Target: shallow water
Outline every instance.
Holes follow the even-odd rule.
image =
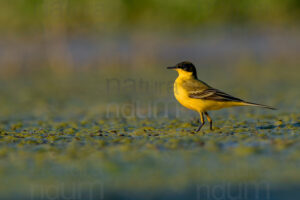
[[[221,194],[226,195],[231,192],[236,195],[247,195],[257,191],[262,199],[282,197],[288,194],[297,194],[300,180],[299,166],[300,144],[299,135],[300,113],[299,95],[298,67],[289,66],[285,71],[276,71],[281,67],[273,66],[250,65],[243,68],[198,68],[204,80],[233,95],[277,107],[279,110],[275,111],[253,108],[235,108],[211,113],[214,123],[214,130],[210,131],[207,124],[199,134],[193,131],[198,125],[198,115],[183,108],[174,101],[172,90],[172,82],[177,75],[159,67],[150,70],[138,69],[129,72],[120,68],[118,72],[108,70],[74,73],[62,76],[52,76],[51,73],[29,74],[13,80],[3,78],[0,90],[3,95],[0,101],[0,174],[1,196],[32,198],[30,199],[65,198],[82,199],[90,194],[91,198],[111,198],[138,199],[142,196],[154,197],[163,196],[170,199],[186,196],[197,199],[199,195],[213,195],[215,188],[222,188]],[[134,83],[139,86],[141,77],[150,87],[134,88]],[[117,80],[115,84],[108,86],[107,78]],[[153,81],[166,83],[158,88],[154,86]],[[230,79],[223,79],[225,73],[230,75]],[[210,186],[202,192],[203,186]]]

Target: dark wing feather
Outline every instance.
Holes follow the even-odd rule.
[[[224,102],[229,101],[241,102],[244,101],[240,99],[232,96],[221,91],[216,89],[210,88],[203,91],[196,92],[190,92],[189,97],[192,98],[208,100],[211,100]]]
[[[240,99],[232,96],[221,91],[213,88],[204,82],[199,80],[190,80],[188,81],[184,81],[182,84],[183,87],[188,91],[190,99],[191,98],[202,99],[207,100],[211,100],[223,102],[233,101],[236,102],[242,102],[244,101]]]

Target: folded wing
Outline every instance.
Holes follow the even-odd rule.
[[[232,96],[221,91],[213,88],[204,82],[199,80],[188,80],[190,81],[183,82],[182,86],[188,91],[188,94],[190,98],[200,99],[207,100],[211,100],[223,102],[227,102],[231,101],[238,102],[244,102],[243,100]]]
[[[201,91],[193,91],[189,92],[189,97],[192,98],[208,100],[220,101],[224,102],[229,101],[239,102],[243,102],[243,100],[232,96],[221,91],[216,89],[211,88]]]

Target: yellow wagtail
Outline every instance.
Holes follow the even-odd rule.
[[[207,112],[211,110],[218,110],[224,108],[236,106],[256,106],[271,109],[276,109],[265,105],[248,102],[238,98],[234,97],[223,92],[210,86],[197,78],[197,74],[195,66],[190,62],[185,61],[177,64],[176,66],[168,67],[166,69],[173,69],[178,72],[178,76],[174,83],[174,94],[179,103],[180,103],[185,107],[192,110],[197,111],[200,115],[201,123],[196,131],[198,132],[202,127],[205,123],[204,116],[205,115],[210,124],[210,128],[212,131],[212,120]]]

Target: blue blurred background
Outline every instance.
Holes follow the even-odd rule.
[[[277,64],[282,63],[292,65],[299,65],[298,55],[300,46],[299,31],[300,3],[296,0],[264,0],[255,2],[248,0],[213,1],[209,0],[168,0],[164,1],[152,0],[141,1],[137,0],[84,0],[63,1],[55,0],[17,0],[13,2],[1,1],[0,30],[0,63],[2,75],[6,73],[12,74],[34,70],[36,68],[49,67],[57,72],[95,67],[123,66],[129,69],[175,63],[184,60],[190,60],[202,66],[218,65],[230,66],[249,61],[259,64]]]

